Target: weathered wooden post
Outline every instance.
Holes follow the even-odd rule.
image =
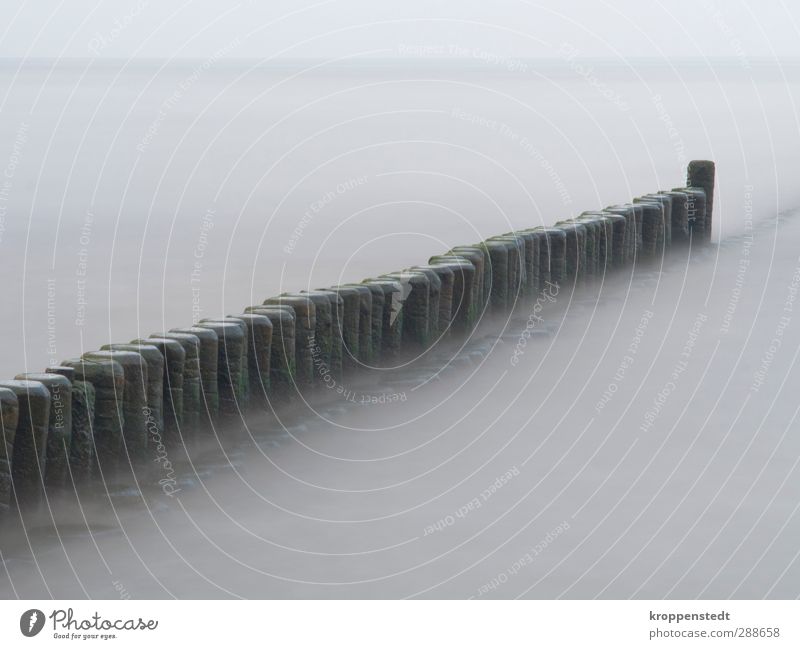
[[[624,220],[624,224],[621,229],[623,238],[621,248],[621,254],[617,252],[618,248],[615,248],[614,258],[616,267],[621,268],[626,266],[632,261],[634,254],[634,249],[635,235],[634,231],[635,225],[635,215],[633,206],[610,206],[601,210],[605,213],[615,216],[620,217]],[[615,229],[615,246],[619,246],[618,239],[620,233],[620,229]]]
[[[314,386],[314,373],[313,342],[316,326],[316,307],[309,297],[299,294],[285,294],[264,300],[264,305],[290,306],[293,310],[295,315],[295,359],[296,365],[295,386],[301,390]]]
[[[670,197],[672,202],[671,217],[671,234],[673,242],[679,244],[687,243],[689,239],[688,212],[688,196],[684,192],[674,191],[663,191],[662,193]]]
[[[76,483],[84,483],[88,481],[98,463],[94,441],[95,416],[96,408],[96,389],[91,382],[76,379],[73,383],[73,410],[72,414],[73,430],[71,452],[70,458],[73,478]]]
[[[344,300],[338,292],[328,289],[313,290],[300,292],[315,301],[317,316],[317,328],[315,334],[318,351],[314,358],[315,368],[315,375],[320,376],[325,383],[329,383],[332,379],[338,382],[342,377],[343,351],[343,343],[342,332],[344,313]],[[322,300],[327,300],[327,304]],[[321,336],[322,344],[319,339]]]
[[[434,267],[443,266],[450,270],[453,276],[450,306],[451,315],[450,320],[450,326],[455,333],[463,334],[471,331],[477,320],[477,306],[474,286],[476,274],[475,266],[465,257],[453,254],[430,257],[429,264]]]
[[[703,239],[707,242],[711,240],[712,228],[713,202],[715,179],[715,162],[707,160],[694,160],[689,163],[687,173],[687,183],[689,187],[697,187],[703,189],[705,194],[704,215],[704,224]]]
[[[217,322],[233,324],[241,329],[241,339],[236,338],[239,351],[241,355],[238,366],[238,381],[235,387],[237,402],[237,409],[240,410],[246,407],[249,398],[250,388],[249,366],[248,359],[250,356],[250,334],[248,325],[243,319],[227,316],[225,317],[204,319],[199,322],[205,324]],[[232,338],[231,344],[235,344]]]
[[[519,262],[518,247],[515,240],[513,241],[505,237],[491,237],[483,242],[489,247],[490,257],[493,253],[491,248],[499,244],[505,248],[505,276],[506,280],[505,295],[505,305],[500,312],[504,313],[513,309],[518,297],[518,286]],[[493,276],[493,289],[495,279]],[[498,302],[497,307],[501,308]]]
[[[92,471],[98,470],[104,475],[115,472],[124,451],[124,412],[122,408],[125,383],[124,369],[117,360],[100,358],[95,359],[78,358],[64,361],[60,365],[74,368],[76,381],[82,381],[92,384],[95,394],[93,428],[94,458],[96,463]]]
[[[431,333],[429,309],[430,281],[424,272],[407,270],[380,276],[380,280],[386,278],[400,282],[407,294],[403,306],[403,317],[402,334],[403,348],[415,353],[428,348],[431,341]]]
[[[512,236],[520,238],[524,247],[524,257],[523,294],[527,296],[532,296],[538,291],[539,259],[539,239],[533,230],[529,229],[522,230],[505,233],[503,236]]]
[[[440,304],[442,288],[442,283],[439,275],[433,268],[426,266],[416,266],[416,267],[404,269],[409,272],[421,273],[425,275],[428,281],[428,320],[427,324],[428,330],[428,346],[432,345],[437,341],[439,332],[439,324]]]
[[[246,313],[237,315],[229,315],[228,317],[242,320],[247,326],[247,334],[249,338],[247,342],[247,362],[249,383],[248,398],[255,399],[260,406],[268,405],[268,395],[270,383],[271,350],[273,327],[271,320],[265,314]]]
[[[525,252],[526,252],[524,241],[519,235],[502,235],[488,238],[487,241],[503,243],[506,247],[507,253],[507,280],[508,278],[506,310],[511,311],[515,307],[518,301],[524,294],[524,285],[527,280],[525,276],[526,264]]]
[[[663,234],[663,248],[668,249],[672,243],[672,198],[667,194],[660,192],[647,194],[642,196],[642,200],[647,200],[659,202],[662,206],[663,210],[663,222],[662,226]]]
[[[325,371],[330,371],[333,361],[333,348],[334,314],[329,294],[317,291],[302,291],[299,293],[285,294],[297,296],[314,304],[314,331],[309,343],[311,348],[313,381],[317,384],[324,384]]]
[[[472,304],[470,314],[472,324],[476,323],[483,316],[489,297],[489,289],[491,282],[491,267],[488,252],[483,246],[456,246],[443,256],[454,256],[466,259],[472,264],[475,270],[473,284]]]
[[[383,354],[383,315],[386,296],[383,287],[367,281],[362,281],[361,285],[367,288],[371,294],[371,315],[370,319],[371,327],[372,358],[371,363],[372,366],[380,365]]]
[[[673,191],[678,191],[687,195],[687,218],[690,234],[690,242],[697,244],[701,244],[708,240],[706,232],[707,202],[707,197],[704,189],[688,187],[689,188],[674,188]]]
[[[531,278],[530,282],[531,286],[530,291],[532,295],[536,295],[545,288],[545,280],[549,281],[549,273],[546,269],[549,265],[547,261],[548,254],[547,249],[547,240],[543,228],[538,227],[522,230],[526,237],[530,237],[533,257],[530,267]]]
[[[357,360],[362,367],[368,367],[372,365],[374,361],[373,328],[372,325],[372,293],[368,286],[361,284],[345,284],[333,288],[348,288],[357,292],[359,297],[358,353]]]
[[[641,250],[642,246],[642,225],[643,209],[641,205],[631,203],[609,206],[605,211],[623,215],[626,219],[626,226],[625,230],[626,240],[626,246],[625,265],[633,263]]]
[[[295,382],[296,368],[295,351],[296,347],[295,334],[295,312],[291,307],[275,305],[270,306],[260,305],[246,307],[245,312],[268,317],[272,325],[272,334],[270,348],[270,404],[273,395],[280,400],[289,400],[296,392]]]
[[[46,438],[45,465],[45,486],[48,493],[55,492],[70,484],[69,471],[69,463],[72,429],[72,385],[70,380],[64,376],[52,373],[26,373],[15,376],[16,380],[34,381],[40,383],[46,387],[50,394],[50,404],[49,421]]]
[[[199,358],[200,392],[201,396],[200,415],[201,420],[206,428],[210,427],[219,415],[218,362],[219,354],[219,342],[217,333],[213,329],[196,326],[181,328],[172,328],[169,333],[182,334],[190,334],[198,338],[199,344]],[[150,366],[148,362],[148,372],[150,372]]]
[[[201,398],[200,361],[200,338],[194,334],[170,332],[151,333],[151,338],[160,338],[174,340],[180,344],[184,351],[183,386],[182,427],[184,440],[189,439],[197,432],[202,406]]]
[[[654,201],[641,198],[635,198],[634,203],[642,207],[642,246],[641,250],[642,258],[646,260],[654,260],[663,246],[664,237],[663,230],[663,224],[664,216],[662,204]]]
[[[489,254],[489,266],[491,270],[491,278],[488,291],[489,295],[489,305],[492,313],[496,315],[505,314],[509,303],[509,256],[509,247],[506,243],[495,241],[485,241],[480,244]]]
[[[614,234],[614,218],[618,220],[621,224],[624,224],[624,217],[617,215],[611,215],[601,212],[583,212],[576,220],[594,226],[596,230],[594,239],[596,263],[594,265],[593,273],[602,277],[614,266],[613,254]]]
[[[318,290],[325,291],[330,291],[336,294],[341,301],[341,319],[342,361],[342,373],[346,375],[349,371],[359,366],[360,349],[361,293],[353,287],[336,286]]]
[[[44,385],[35,381],[19,380],[0,381],[0,388],[5,388],[13,392],[18,401],[17,422],[15,433],[11,439],[11,451],[6,453],[11,462],[12,502],[21,508],[34,507],[40,503],[44,490],[44,479],[46,468],[46,448],[50,409],[50,393]],[[6,399],[9,421],[13,418],[13,404]],[[5,442],[9,444],[9,431],[5,430]]]
[[[147,448],[147,399],[146,395],[147,385],[147,364],[140,354],[131,351],[105,350],[84,353],[83,358],[89,360],[114,361],[123,368],[123,389],[115,392],[114,397],[117,401],[117,410],[123,413],[122,431],[123,435],[123,446],[119,460],[127,456],[127,464],[141,461],[145,456]]]
[[[601,219],[605,227],[604,236],[601,240],[601,249],[605,251],[601,255],[598,272],[606,271],[624,266],[626,258],[626,234],[627,220],[625,216],[619,213],[604,211],[589,211],[583,213],[582,216],[597,218]]]
[[[71,440],[69,458],[72,480],[75,485],[82,485],[88,482],[95,464],[93,430],[94,426],[95,392],[93,384],[77,379],[74,367],[58,366],[46,368],[46,372],[63,376],[71,382]]]
[[[529,274],[529,296],[536,296],[544,284],[541,274],[543,247],[545,244],[544,237],[540,231],[534,228],[528,228],[520,232],[525,236],[529,251],[528,276]]]
[[[146,339],[135,339],[129,344],[138,345],[148,345],[156,347],[164,359],[164,372],[162,380],[162,396],[164,423],[163,434],[165,445],[174,444],[180,439],[180,435],[183,413],[183,391],[184,367],[186,354],[181,344],[177,340],[162,338],[148,338]],[[100,397],[98,392],[98,403]]]
[[[201,320],[195,326],[211,330],[216,334],[218,343],[217,348],[217,391],[219,399],[219,415],[233,415],[239,412],[242,393],[245,340],[245,328],[240,321]]]
[[[375,295],[374,288],[378,288],[383,294],[382,302],[379,299],[381,310],[378,325],[380,327],[381,353],[382,360],[394,360],[400,355],[402,343],[402,325],[403,321],[402,314],[403,288],[401,283],[395,280],[371,278],[364,280],[364,284],[370,286],[373,290],[373,306],[375,302]],[[375,312],[373,308],[373,326],[375,323]]]
[[[316,326],[316,308],[314,303],[308,296],[300,294],[285,294],[264,300],[265,305],[291,306],[295,316],[295,359],[296,365],[295,386],[301,390],[312,387],[315,382],[313,343]]]
[[[566,267],[566,254],[567,242],[566,233],[563,229],[557,228],[542,228],[538,231],[543,232],[545,244],[542,251],[540,274],[546,281],[561,288],[565,281],[567,272]]]
[[[448,333],[453,314],[453,289],[454,277],[452,269],[445,265],[429,264],[414,266],[410,270],[419,270],[427,274],[433,291],[438,285],[438,295],[429,294],[429,308],[436,309],[436,313],[430,325],[435,328],[432,332],[432,339],[444,336]]]
[[[598,256],[600,232],[600,228],[598,223],[591,219],[574,218],[565,221],[569,223],[574,223],[583,226],[585,230],[584,249],[580,260],[583,265],[583,270],[582,277],[584,281],[596,274],[598,265]]]
[[[164,388],[163,384],[164,378],[164,358],[158,348],[152,345],[126,343],[128,344],[108,344],[101,347],[102,351],[128,351],[140,354],[147,364],[147,386],[146,390],[147,400],[146,425],[148,433],[148,438],[153,435],[160,436],[164,429]]]
[[[586,254],[586,246],[587,228],[581,224],[562,221],[555,224],[556,229],[561,229],[565,234],[566,239],[565,252],[566,272],[565,279],[569,280],[577,287],[582,285],[585,274]]]
[[[14,451],[14,443],[17,429],[19,413],[19,402],[14,391],[8,388],[0,388],[0,440],[0,512],[5,511],[13,505],[13,491],[12,470]]]

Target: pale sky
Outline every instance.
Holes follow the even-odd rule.
[[[207,58],[222,50],[228,58],[331,58],[347,56],[396,57],[422,55],[430,57],[472,55],[475,49],[498,56],[525,58],[556,57],[562,43],[570,43],[585,57],[623,58],[640,57],[672,58],[677,57],[800,58],[800,3],[795,1],[695,0],[646,1],[638,0],[571,0],[530,2],[521,0],[403,0],[395,3],[370,0],[248,0],[228,2],[214,0],[155,1],[146,0],[3,0],[3,19],[0,23],[0,57]]]

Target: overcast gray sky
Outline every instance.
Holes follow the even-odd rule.
[[[454,57],[477,48],[505,57],[556,57],[561,43],[570,42],[586,57],[797,57],[800,53],[800,3],[780,0],[673,0],[667,1],[617,0],[610,2],[587,0],[529,2],[521,0],[405,0],[396,3],[371,0],[252,0],[221,2],[214,0],[155,1],[148,0],[3,0],[3,19],[0,23],[0,57],[179,57],[208,58],[223,49],[228,57],[326,58],[355,55],[391,56],[416,54],[421,46],[425,55]]]

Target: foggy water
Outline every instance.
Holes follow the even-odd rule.
[[[740,231],[746,184],[750,185],[755,219],[797,205],[796,154],[800,141],[796,108],[800,67],[742,69],[736,60],[709,70],[700,65],[620,67],[591,62],[475,64],[310,63],[267,68],[208,60],[178,64],[103,64],[77,61],[59,66],[2,64],[0,87],[6,89],[0,107],[0,161],[5,183],[0,194],[0,264],[7,281],[0,323],[0,371],[5,376],[33,370],[112,341],[125,341],[197,319],[231,313],[281,291],[350,281],[412,265],[453,246],[522,227],[547,224],[644,193],[682,185],[688,159],[716,159],[719,168],[716,237]]]
[[[14,167],[5,190],[0,255],[6,287],[1,366],[8,375],[202,317],[231,313],[278,292],[354,280],[422,262],[438,251],[512,229],[554,221],[646,192],[679,186],[690,158],[717,160],[714,246],[677,252],[660,267],[639,267],[576,291],[566,285],[546,304],[543,324],[529,319],[535,305],[522,303],[508,321],[485,320],[463,350],[450,343],[407,368],[348,379],[349,400],[328,392],[282,408],[277,416],[257,413],[192,447],[191,460],[173,451],[180,491],[172,499],[160,493],[158,465],[136,489],[124,480],[95,485],[96,494],[51,502],[22,535],[10,518],[3,523],[0,592],[4,597],[749,597],[797,597],[799,520],[796,358],[800,341],[794,301],[800,281],[800,215],[796,215],[797,70],[739,70],[734,63],[713,72],[693,68],[641,70],[598,65],[588,73],[567,64],[513,69],[370,65],[309,70],[293,66],[269,70],[214,65],[85,69],[77,62],[67,69],[4,67],[1,78],[14,90],[3,103],[0,135]],[[533,336],[523,349],[518,340],[527,327]]]

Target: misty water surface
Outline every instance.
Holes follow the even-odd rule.
[[[349,400],[325,391],[273,414],[254,412],[172,458],[182,490],[170,499],[158,489],[159,466],[138,486],[115,479],[75,501],[52,501],[22,535],[10,518],[3,531],[0,591],[6,597],[213,597],[797,597],[797,414],[799,331],[794,301],[799,279],[796,167],[796,75],[788,81],[777,71],[656,67],[645,78],[638,69],[530,64],[523,69],[451,66],[324,65],[320,67],[84,66],[79,62],[66,67],[2,68],[3,80],[15,88],[4,104],[0,134],[12,171],[5,190],[0,255],[5,282],[0,365],[8,377],[117,341],[235,311],[279,292],[351,281],[423,262],[432,254],[518,227],[546,224],[646,192],[682,185],[687,160],[708,157],[717,161],[714,246],[678,251],[663,263],[609,276],[579,292],[563,285],[543,311],[544,322],[531,325],[532,302],[522,303],[508,320],[486,319],[463,349],[451,342],[405,369],[348,378]],[[517,346],[527,326],[533,333],[524,349]]]

